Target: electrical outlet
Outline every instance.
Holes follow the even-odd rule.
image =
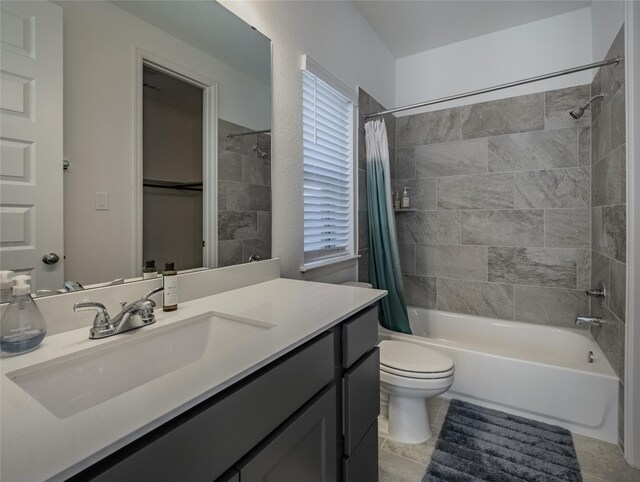
[[[95,210],[109,210],[109,193],[107,192],[96,192],[95,195]]]

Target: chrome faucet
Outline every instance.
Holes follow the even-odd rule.
[[[112,319],[109,315],[106,308],[103,304],[95,302],[84,302],[76,303],[73,308],[75,312],[91,310],[96,310],[97,312],[90,330],[90,339],[97,339],[104,338],[152,324],[156,321],[154,311],[156,304],[153,300],[149,299],[149,297],[163,290],[163,286],[147,292],[142,298],[127,305],[123,303],[123,307],[120,313]]]
[[[598,326],[599,326],[606,322],[605,320],[604,320],[600,317],[584,316],[578,315],[575,320],[576,325]]]

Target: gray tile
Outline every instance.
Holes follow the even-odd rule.
[[[400,117],[396,118],[397,128],[397,148],[402,149],[402,148],[461,139],[461,126],[462,114],[461,107],[441,110]]]
[[[424,443],[416,445],[402,444],[389,439],[385,442],[384,450],[391,452],[404,458],[424,465],[428,465],[434,450],[440,431],[441,427],[432,426],[432,438]]]
[[[396,130],[397,124],[397,120],[394,114],[388,114],[382,117],[385,122],[388,135],[388,143],[390,151],[394,151],[395,153],[397,142]]]
[[[358,169],[358,210],[368,210],[367,197],[367,186],[366,171],[362,169]]]
[[[415,150],[412,146],[411,148],[399,149],[397,150],[396,167],[396,177],[399,179],[408,179],[416,177],[415,162]]]
[[[618,331],[618,345],[619,349],[618,358],[618,372],[620,380],[623,381],[625,380],[625,347],[626,339],[625,328],[625,324],[623,323]]]
[[[546,288],[515,285],[515,320],[550,325],[562,326],[572,328],[576,328],[575,319],[577,315],[589,315],[589,301],[587,296],[583,291],[553,288]]]
[[[412,275],[403,275],[403,281],[406,305],[417,307],[435,309],[436,307],[436,278]]]
[[[405,243],[399,242],[398,245],[400,262],[401,268],[401,272],[405,274],[415,274],[415,244],[411,243]]]
[[[574,434],[573,438],[577,456],[581,469],[584,473],[608,482],[637,482],[640,478],[640,470],[634,468],[627,464],[618,446],[617,445],[608,443]]]
[[[599,68],[597,71],[591,84],[591,97],[592,97],[602,92],[602,75],[603,69]],[[591,112],[591,116],[592,122],[598,117],[601,111],[602,101],[597,101],[592,103],[589,108]]]
[[[624,82],[625,73],[625,61],[619,62],[621,63],[602,67],[602,89],[606,96],[605,101],[612,98],[614,94],[618,91]],[[623,25],[616,36],[607,54],[606,58],[610,58],[618,56],[624,58],[625,54],[624,49],[624,25]]]
[[[218,181],[218,191],[217,196],[218,204],[217,208],[218,212],[227,211],[227,194],[228,182],[224,181]]]
[[[602,207],[595,207],[591,209],[591,224],[592,228],[591,235],[591,239],[592,249],[601,253],[602,249]]]
[[[580,168],[558,169],[538,171],[520,172],[515,172],[515,209],[532,208],[557,208],[586,207],[590,206],[590,177],[589,168],[581,167]]]
[[[430,178],[428,179],[402,179],[396,180],[396,190],[402,194],[404,187],[409,187],[408,191],[410,199],[410,208],[421,210],[436,210],[436,178]]]
[[[577,249],[577,290],[587,290],[591,288],[591,250],[587,249]]]
[[[575,120],[569,115],[569,111],[580,105],[586,104],[590,97],[590,85],[581,85],[583,86],[572,87],[549,91],[545,92],[545,129],[549,130],[580,125],[586,125],[590,124],[590,110],[586,111],[581,119]]]
[[[243,174],[242,179],[244,183],[268,186],[271,184],[271,160],[248,156],[243,156],[242,161],[242,172]]]
[[[619,381],[618,388],[618,435],[619,445],[624,445],[624,386],[622,382],[623,381]]]
[[[416,178],[469,174],[487,173],[488,145],[487,138],[462,141],[457,141],[415,146],[415,160]]]
[[[602,209],[602,253],[621,262],[626,262],[626,205],[616,205],[614,206],[604,206]]]
[[[271,137],[270,133],[263,133],[257,135],[257,147],[268,156],[265,158],[271,162]],[[257,156],[259,155],[256,151],[255,155]]]
[[[266,239],[248,239],[242,241],[242,256],[244,262],[248,262],[249,258],[255,255],[259,256],[261,260],[271,259],[271,238]]]
[[[378,448],[382,447],[386,440],[384,437],[378,436]]]
[[[482,245],[521,246],[544,246],[544,235],[543,210],[479,210],[475,211],[462,211],[461,216],[461,244]]]
[[[502,174],[489,174],[457,176],[438,178],[438,209],[498,209],[503,208],[510,209],[514,207],[514,173],[504,173]]]
[[[593,166],[592,173],[593,178],[592,182],[593,188],[592,196],[593,196],[592,202],[594,206],[611,205],[625,203],[626,191],[625,185],[626,181],[626,152],[624,146],[621,146]]]
[[[271,211],[271,191],[270,187],[240,183],[228,182],[226,187],[227,195],[227,207],[229,211]]]
[[[538,93],[470,105],[463,107],[462,135],[464,139],[492,136],[520,132],[534,131],[544,129],[544,93]]]
[[[438,278],[438,310],[482,316],[501,319],[512,320],[514,312],[514,289],[512,285],[493,283],[468,281]]]
[[[456,211],[420,211],[416,212],[400,212],[396,214],[396,222],[398,239],[400,242],[426,244],[460,244],[460,212]]]
[[[267,211],[260,211],[257,213],[258,233],[258,238],[264,239],[272,237],[271,212]]]
[[[489,138],[489,172],[498,172],[546,169],[564,167],[574,167],[578,165],[577,156],[577,128],[572,128],[554,130],[519,133]]]
[[[587,166],[591,165],[591,130],[590,126],[585,126],[578,128],[578,164],[581,166]]]
[[[611,150],[615,149],[624,144],[625,144],[626,134],[625,96],[624,88],[620,89],[611,102]]]
[[[611,124],[610,113],[610,104],[603,106],[600,115],[596,118],[592,124],[592,128],[591,132],[592,138],[592,163],[596,163],[607,155],[610,151]]]
[[[379,453],[379,467],[378,482],[420,482],[426,471],[426,466],[409,460],[380,448]]]
[[[257,226],[257,213],[253,212],[243,212],[227,211],[218,213],[218,234],[219,240],[232,240],[256,238],[258,233]]]
[[[574,209],[548,209],[544,210],[544,245],[548,247],[562,247],[591,248],[591,213],[589,208],[576,208]]]
[[[222,267],[240,264],[243,260],[242,255],[242,242],[239,240],[232,240],[228,241],[219,241],[218,246],[218,267]]]
[[[619,376],[619,352],[620,348],[619,341],[620,337],[619,330],[624,330],[624,324],[615,317],[608,308],[604,307],[600,316],[606,321],[602,325],[592,330],[592,333],[607,359],[618,376]]]
[[[416,273],[429,276],[471,280],[487,280],[487,248],[474,246],[421,245],[416,245]]]
[[[610,272],[609,289],[608,293],[609,297],[608,304],[610,309],[621,321],[625,322],[626,320],[625,314],[626,310],[626,268],[625,264],[614,260],[612,260],[610,266]]]
[[[602,289],[604,286],[608,291],[609,287],[609,271],[610,259],[603,255],[594,251],[591,251],[591,284],[590,288],[595,289]],[[604,300],[601,298],[591,298],[591,312],[592,316],[602,316]]]
[[[364,120],[364,116],[369,113],[371,113],[370,102],[371,104],[371,99],[368,93],[366,93],[363,89],[359,88],[358,91],[359,98],[358,103],[358,111],[359,115],[358,124],[358,166],[361,170],[366,168],[366,152],[365,143]]]
[[[369,266],[369,252],[367,249],[358,251],[360,257],[358,260],[358,281],[363,282],[368,282],[369,280],[368,270]]]
[[[577,254],[575,249],[538,248],[488,247],[488,281],[553,287],[576,288],[577,282]]]
[[[234,152],[219,150],[218,155],[218,179],[222,181],[233,181],[242,182],[242,155]]]
[[[369,233],[368,218],[367,211],[359,210],[358,213],[358,249],[367,249],[369,246]]]

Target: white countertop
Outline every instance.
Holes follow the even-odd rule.
[[[337,285],[282,279],[278,279],[179,304],[178,311],[166,313],[156,309],[157,322],[153,325],[101,340],[88,340],[89,327],[46,337],[38,350],[18,356],[3,358],[1,362],[0,449],[0,480],[7,482],[28,482],[44,480],[64,480],[236,382],[384,296],[384,291]],[[153,330],[163,329],[175,322],[207,311],[216,311],[276,324],[257,336],[205,355],[199,360],[90,408],[65,418],[58,418],[5,374],[59,357],[97,347],[145,336]]]

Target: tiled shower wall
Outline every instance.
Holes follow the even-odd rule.
[[[368,281],[368,232],[367,209],[366,162],[364,120],[365,114],[376,112],[386,109],[366,92],[359,88],[359,96],[358,105],[359,109],[358,132],[358,248],[358,254],[361,256],[358,262],[358,280],[364,282]],[[393,172],[395,165],[396,139],[396,118],[392,115],[387,115],[383,117],[386,124],[388,138],[390,162],[392,178],[395,177]]]
[[[247,262],[251,254],[258,254],[263,259],[271,259],[271,137],[267,134],[254,134],[230,138],[225,137],[228,133],[251,132],[248,128],[220,119],[218,125],[218,259],[218,266],[227,266]],[[267,153],[267,158],[263,159],[258,153],[253,150],[254,146]]]
[[[603,101],[595,101],[592,108],[592,147],[591,151],[593,180],[592,187],[592,287],[607,286],[607,297],[603,300],[593,300],[591,306],[592,314],[603,318],[607,323],[591,331],[620,379],[619,392],[620,414],[619,435],[622,444],[623,436],[623,416],[625,329],[626,271],[626,170],[624,62],[618,65],[603,67],[598,71],[591,85],[591,94],[605,93]],[[624,56],[624,26],[612,44],[607,57]]]
[[[397,118],[396,189],[409,188],[413,211],[396,213],[396,222],[406,298],[409,305],[496,318],[573,327],[576,314],[589,314],[589,302],[584,291],[590,284],[590,208],[591,174],[589,144],[589,111],[578,122],[569,116],[568,111],[588,100],[591,88],[585,85]]]

